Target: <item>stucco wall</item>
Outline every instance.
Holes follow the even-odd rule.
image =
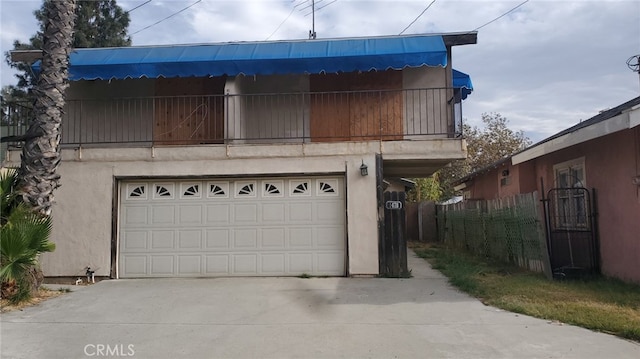
[[[296,93],[309,92],[309,75],[273,75],[271,76],[239,76],[235,78],[235,92],[232,92],[232,86],[228,87],[230,93],[250,95],[241,97],[233,96],[229,98],[230,102],[240,101],[239,106],[229,105],[239,109],[242,129],[240,132],[249,139],[272,138],[292,138],[297,140],[304,135],[309,137],[309,119],[308,96],[296,95]]]
[[[447,69],[439,67],[433,67],[424,66],[417,68],[407,68],[403,69],[403,89],[408,90],[415,90],[406,92],[403,103],[404,109],[404,130],[407,135],[424,133],[447,134],[452,123],[452,114],[451,107],[447,105],[448,99],[452,97],[452,92],[447,88]]]
[[[470,197],[467,199],[490,199],[497,198],[499,193],[499,182],[498,177],[499,173],[497,169],[494,169],[480,176],[473,178],[473,180],[467,184],[467,188],[463,189],[470,192]]]
[[[134,149],[118,151],[107,149],[64,150],[62,163],[59,169],[64,184],[56,193],[56,202],[53,209],[54,226],[51,239],[57,246],[56,252],[42,255],[42,265],[46,276],[81,276],[86,265],[98,269],[95,275],[109,275],[111,264],[112,219],[114,215],[114,195],[118,193],[116,180],[144,176],[153,177],[224,176],[339,174],[346,176],[347,205],[348,274],[353,275],[374,275],[378,273],[378,247],[376,189],[375,175],[361,176],[359,168],[363,161],[371,166],[375,163],[374,151],[366,144],[353,144],[357,147],[350,150],[357,155],[315,156],[288,158],[274,156],[264,157],[264,147],[240,146],[234,152],[223,146],[182,148]],[[290,150],[285,145],[281,155],[286,156]]]
[[[520,193],[524,193],[520,187],[520,168],[517,166],[513,166],[509,163],[505,163],[497,169],[495,180],[497,181],[498,185],[498,196],[499,198],[512,196]],[[508,173],[505,177],[503,174],[504,171],[508,171]]]
[[[152,129],[154,110],[154,86],[155,80],[149,79],[128,79],[124,80],[100,81],[73,81],[67,91],[67,103],[62,124],[62,143],[131,142],[143,142],[152,140]]]
[[[606,275],[640,283],[640,208],[640,188],[632,183],[632,178],[638,175],[637,160],[638,155],[637,148],[639,139],[632,128],[593,140],[541,157],[535,160],[538,177],[543,176],[545,180],[545,190],[555,187],[553,176],[553,165],[581,157],[585,157],[585,166],[586,188],[595,188],[597,192],[598,218],[602,272]]]

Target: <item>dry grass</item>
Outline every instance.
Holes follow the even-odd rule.
[[[434,268],[439,270],[448,277],[451,283],[466,292],[479,298],[483,303],[511,311],[549,320],[558,321],[612,334],[640,342],[640,286],[602,277],[586,281],[549,281],[542,275],[509,266],[487,261],[456,251],[444,247],[421,244],[411,244],[418,255],[428,260]]]
[[[27,301],[20,303],[16,304],[12,304],[6,299],[0,299],[0,313],[4,313],[17,310],[21,310],[27,307],[33,306],[38,304],[46,300],[57,297],[61,295],[66,292],[63,290],[52,290],[45,287],[41,287],[37,295]]]

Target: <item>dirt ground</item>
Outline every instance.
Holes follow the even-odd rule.
[[[4,313],[16,310],[21,310],[26,307],[34,306],[46,300],[57,297],[65,293],[65,291],[50,289],[45,286],[41,287],[37,295],[32,298],[28,301],[18,304],[12,304],[6,299],[0,299],[0,313]]]

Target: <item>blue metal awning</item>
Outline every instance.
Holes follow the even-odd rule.
[[[466,99],[469,94],[473,91],[473,85],[470,76],[467,74],[454,69],[453,70],[453,87],[460,90],[460,99],[462,100]]]
[[[447,66],[447,50],[441,35],[408,35],[400,36],[311,40],[219,43],[213,44],[81,49],[76,49],[70,54],[69,80],[78,80],[173,77],[236,75],[266,75],[273,74],[328,73],[394,69],[424,66]],[[39,62],[34,67],[38,70]]]

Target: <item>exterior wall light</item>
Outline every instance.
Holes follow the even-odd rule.
[[[360,172],[362,176],[367,176],[368,174],[368,167],[362,160],[362,165],[360,167]]]

